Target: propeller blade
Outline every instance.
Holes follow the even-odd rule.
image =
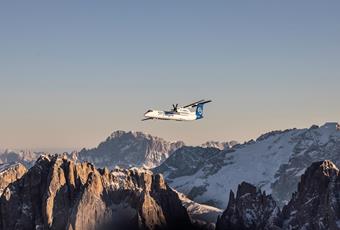
[[[172,104],[174,112],[175,110],[176,112],[178,108],[178,104]]]

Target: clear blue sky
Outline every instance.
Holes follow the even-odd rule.
[[[140,130],[172,140],[181,139],[190,144],[197,144],[207,140],[237,140],[242,141],[254,138],[266,131],[296,127],[308,127],[313,124],[340,120],[340,1],[334,1],[23,1],[11,1],[0,1],[0,148],[73,147],[94,146],[114,130]],[[189,123],[167,122],[139,122],[147,108],[166,109],[173,103],[187,103],[200,98],[211,99],[215,102],[205,108],[205,119]]]

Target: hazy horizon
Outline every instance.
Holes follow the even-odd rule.
[[[268,131],[292,128],[307,128],[314,124],[321,125],[329,121],[339,121],[340,109],[338,101],[340,97],[340,2],[336,1],[287,1],[283,2],[261,1],[241,3],[233,2],[174,1],[170,2],[76,2],[60,1],[56,2],[34,1],[25,2],[8,1],[0,3],[0,25],[2,29],[0,39],[0,148],[21,149],[78,148],[96,146],[115,130],[141,131],[173,141],[181,140],[193,146],[211,140],[227,141],[234,140],[241,142],[253,139]],[[214,103],[206,104],[203,120],[192,122],[140,121],[148,108],[169,110],[173,103],[186,104],[199,99],[212,99]]]
[[[143,133],[162,138],[167,141],[175,142],[178,141],[182,141],[184,140],[178,139],[173,139],[169,138],[169,139],[149,133],[137,130],[115,130],[101,139],[96,143],[94,145],[82,146],[73,146],[57,147],[27,147],[21,146],[23,147],[6,148],[6,146],[0,146],[0,151],[8,150],[21,151],[33,151],[40,152],[59,153],[76,151],[80,151],[81,149],[86,148],[87,149],[96,147],[114,132],[118,131],[131,132],[143,132]],[[272,131],[278,131],[276,130],[267,130],[250,139],[242,140],[231,139],[227,140],[222,138],[218,139],[213,139],[205,140],[199,143],[190,143],[183,141],[186,143],[184,144],[195,146],[199,146],[209,141],[229,142],[234,141],[235,141],[241,144],[253,140],[255,140],[262,135],[268,133]],[[309,128],[314,125],[316,125],[321,126],[326,124],[327,123],[332,123],[334,122],[339,124],[339,122],[335,121],[327,121],[321,124],[313,124],[308,127],[291,127],[285,129],[292,129],[297,128],[299,129],[308,128]],[[281,131],[286,130],[281,128]]]

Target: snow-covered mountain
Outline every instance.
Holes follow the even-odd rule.
[[[253,184],[270,194],[278,201],[281,206],[289,201],[292,193],[296,190],[301,176],[309,165],[316,161],[320,161],[327,159],[331,160],[337,164],[340,164],[340,136],[339,125],[336,123],[327,123],[321,127],[313,126],[308,129],[293,129],[282,131],[275,131],[262,135],[255,141],[250,141],[244,144],[235,146],[231,149],[222,151],[216,148],[188,147],[184,147],[176,151],[161,165],[153,170],[155,172],[164,174],[167,181],[173,188],[187,195],[191,199],[197,202],[213,205],[219,208],[226,208],[230,189],[235,191],[240,181],[245,181]]]
[[[78,156],[78,160],[83,161],[88,161],[95,164],[98,167],[103,167],[114,168],[115,166],[126,167],[134,166],[152,168],[161,164],[166,159],[176,150],[185,144],[182,142],[174,142],[174,143],[166,141],[164,139],[139,132],[135,132],[115,131],[106,140],[98,145],[98,147],[91,149],[84,149],[79,152]]]
[[[210,206],[202,204],[197,203],[191,200],[185,195],[176,191],[175,191],[178,195],[183,205],[186,209],[193,223],[201,229],[205,229],[209,230],[211,229],[215,229],[215,225],[219,216],[224,212],[220,209]]]

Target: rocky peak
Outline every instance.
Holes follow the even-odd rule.
[[[290,202],[284,207],[283,212],[285,218],[284,227],[287,229],[340,229],[340,216],[339,212],[340,208],[340,202],[339,198],[340,194],[340,182],[339,171],[335,164],[328,160],[316,162],[311,165],[302,176],[298,187],[298,191],[294,193]]]
[[[84,149],[79,152],[78,157],[79,161],[86,161],[93,162],[96,166],[113,168],[118,166],[127,168],[133,166],[144,166],[150,168],[156,167],[166,159],[171,154],[177,149],[183,146],[184,142],[168,142],[161,138],[152,136],[141,132],[135,132],[115,131],[103,142],[98,145],[98,147],[91,149]]]
[[[118,131],[114,131],[107,139],[108,140],[112,139],[125,137],[128,138],[139,138],[152,139],[153,137],[152,135],[146,134],[142,132],[136,131],[128,131],[128,132],[120,130],[116,130]]]
[[[333,175],[334,173],[334,175],[338,175],[339,174],[339,170],[334,163],[329,160],[325,160],[325,162],[324,160],[320,166],[319,166],[321,171],[324,175],[329,177]]]
[[[238,199],[245,195],[250,194],[256,194],[258,190],[257,189],[256,187],[251,184],[246,182],[242,182],[238,187],[237,191],[237,195],[236,198]]]
[[[261,191],[254,186],[245,182],[243,182],[238,186],[236,198],[233,191],[230,191],[229,202],[227,208],[223,213],[221,217],[219,217],[217,221],[216,228],[218,230],[226,229],[230,230],[237,229],[250,229],[254,230],[259,229],[275,229],[279,228],[280,224],[280,210],[271,196],[261,192]]]
[[[19,179],[25,174],[27,170],[25,166],[19,163],[15,163],[13,164],[1,164],[0,167],[0,196],[5,188],[11,183]]]
[[[298,192],[308,192],[315,193],[315,191],[318,191],[324,187],[327,187],[331,179],[331,178],[335,178],[338,176],[339,172],[338,168],[336,167],[334,163],[328,160],[317,162],[316,162],[311,165],[311,166],[307,168],[306,172],[302,175],[300,183],[298,185]]]
[[[192,225],[187,213],[176,193],[168,187],[161,175],[156,175],[147,170],[131,169],[117,169],[110,171],[106,169],[96,169],[92,164],[85,162],[79,163],[57,156],[41,156],[36,163],[27,173],[7,187],[1,197],[0,229],[62,229],[73,230],[82,229],[86,230],[99,229],[176,229],[180,227],[191,229]]]
[[[118,138],[126,134],[127,132],[120,130],[116,130],[118,131],[114,131],[107,139],[107,140],[112,139]]]

